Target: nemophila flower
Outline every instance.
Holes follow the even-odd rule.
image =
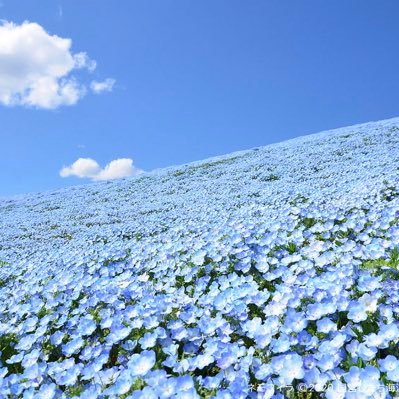
[[[399,382],[399,367],[396,367],[395,369],[387,371],[387,376],[388,380],[395,382]]]
[[[192,390],[194,387],[194,381],[192,377],[188,375],[183,375],[185,376],[180,376],[176,378],[176,388],[177,392],[188,391],[192,391]]]
[[[8,359],[6,361],[7,364],[12,364],[19,363],[23,360],[24,356],[24,353],[23,352],[13,355]]]
[[[375,356],[377,352],[377,349],[374,347],[369,347],[365,344],[364,343],[360,343],[358,347],[357,352],[358,356],[365,361],[369,361],[373,359]]]
[[[155,388],[159,398],[164,399],[169,398],[176,394],[178,392],[177,389],[177,385],[176,380],[172,377],[173,378],[168,378],[163,380],[159,382]]]
[[[380,373],[375,367],[371,366],[366,366],[365,368],[360,370],[360,377],[361,381],[358,390],[359,392],[367,395],[373,397],[374,394],[381,390]]]
[[[150,371],[145,375],[144,379],[146,383],[147,384],[151,386],[155,386],[162,380],[168,378],[168,374],[165,370],[159,369],[154,370]]]
[[[23,337],[22,337],[16,345],[15,348],[19,350],[29,350],[36,341],[37,339],[38,338],[34,335],[27,335]]]
[[[291,332],[298,333],[304,329],[305,329],[308,324],[308,320],[306,319],[305,314],[304,312],[292,312],[292,311],[287,314],[284,324],[284,328],[288,331],[286,332]]]
[[[317,366],[321,371],[326,372],[326,371],[334,369],[340,362],[342,360],[340,355],[335,353],[336,354],[323,354],[317,362]]]
[[[344,376],[345,382],[346,382],[349,389],[350,390],[355,390],[360,386],[361,382],[360,374],[360,370],[358,367],[352,366],[349,370]]]
[[[324,305],[319,303],[317,304],[309,304],[306,312],[306,316],[308,320],[315,320],[319,319],[324,315],[327,313],[327,307]]]
[[[199,399],[200,397],[194,387],[189,389],[184,391],[177,390],[179,391],[175,394],[175,398],[178,399]]]
[[[262,319],[259,317],[255,317],[251,320],[249,320],[244,323],[243,324],[243,328],[246,333],[247,331],[248,336],[252,338],[257,334],[262,332]]]
[[[236,373],[230,368],[224,372],[216,374],[215,376],[210,376],[204,377],[206,378],[201,377],[197,380],[200,385],[209,390],[218,389],[222,383],[223,380],[233,381],[236,377]]]
[[[271,375],[273,371],[271,365],[269,364],[261,364],[259,368],[256,370],[255,374],[255,378],[261,381],[266,381]]]
[[[313,368],[308,370],[305,370],[303,380],[304,378],[305,384],[306,383],[312,386],[315,391],[318,392],[325,391],[326,386],[330,378],[327,374],[322,372],[316,367]]]
[[[191,259],[192,262],[196,265],[201,265],[204,263],[204,259],[206,255],[206,251],[200,250],[195,253]]]
[[[357,284],[359,291],[363,291],[370,292],[380,288],[381,287],[381,283],[380,282],[381,278],[374,277],[374,276],[367,275],[363,275],[359,277]]]
[[[55,398],[56,392],[56,386],[54,383],[50,383],[48,384],[43,384],[39,389],[38,393],[35,394],[35,399],[51,399]]]
[[[190,363],[188,359],[184,359],[180,361],[174,360],[174,361],[171,366],[174,372],[181,374],[186,372],[188,371],[190,367]]]
[[[264,333],[266,334],[256,334],[254,337],[255,342],[257,347],[260,348],[264,349],[265,348],[272,342],[272,335],[268,333]]]
[[[328,386],[324,396],[328,399],[343,399],[346,397],[347,389],[345,384],[338,380],[335,380]]]
[[[291,342],[290,337],[284,334],[282,334],[279,338],[273,341],[272,342],[272,351],[275,353],[280,353],[288,351],[291,345]]]
[[[298,344],[303,346],[306,348],[305,349],[309,350],[316,347],[319,341],[317,337],[310,334],[306,331],[302,331],[298,334],[297,338],[298,340]]]
[[[357,302],[352,301],[350,305],[349,306],[348,319],[352,320],[353,322],[358,323],[367,319],[368,318],[366,306],[363,303]]]
[[[131,395],[127,396],[130,398],[128,399],[158,399],[159,397],[156,392],[154,388],[150,387],[145,387],[141,390],[137,390],[133,391]]]
[[[81,368],[76,365],[56,375],[56,381],[59,385],[70,386],[74,385],[75,384],[80,373],[80,369]]]
[[[38,364],[36,363],[37,364],[33,364],[25,368],[24,372],[23,373],[24,378],[26,378],[29,380],[33,380],[39,376],[40,374],[40,372]]]
[[[334,353],[343,346],[346,339],[346,335],[341,333],[336,333],[336,335],[330,340],[325,340],[320,343],[318,350],[322,353]]]
[[[396,323],[391,323],[393,324],[385,324],[380,327],[379,335],[385,340],[389,342],[395,340],[399,338],[399,329]]]
[[[116,395],[118,396],[126,394],[130,389],[134,380],[127,371],[123,372],[122,372],[111,387],[107,388],[104,392],[105,395]]]
[[[305,369],[309,370],[315,367],[316,363],[316,359],[312,355],[308,355],[303,357],[303,365]]]
[[[379,312],[382,317],[386,319],[385,320],[386,324],[391,324],[393,320],[393,311],[391,307],[390,306],[386,306],[382,305],[380,306],[379,307]]]
[[[193,363],[194,367],[199,368],[197,369],[202,369],[207,366],[214,362],[215,358],[211,355],[205,354],[202,355],[198,355],[194,360],[193,358]]]
[[[41,355],[41,353],[39,349],[36,349],[28,353],[24,356],[22,361],[21,363],[22,367],[26,368],[36,363]]]
[[[365,336],[364,337],[364,343],[369,347],[380,347],[384,346],[383,343],[383,337],[377,334],[373,333],[370,334]]]
[[[163,342],[163,346],[162,349],[164,353],[171,356],[176,355],[179,348],[179,344],[174,344],[172,340],[168,340],[165,342]],[[184,348],[185,352],[190,352],[190,347],[192,347],[192,353],[195,353],[198,347],[198,346],[192,343],[187,343]]]
[[[61,331],[55,331],[50,337],[50,342],[54,345],[59,345],[62,341],[65,335],[65,333]]]
[[[385,359],[380,359],[378,362],[378,363],[380,367],[381,371],[386,372],[392,371],[397,368],[399,368],[399,361],[395,356],[389,355],[384,358]]]
[[[90,335],[94,332],[96,328],[96,324],[92,319],[88,318],[84,318],[80,320],[79,325],[77,329],[77,332],[82,334],[83,336]]]
[[[159,323],[158,318],[154,316],[149,316],[151,317],[145,317],[143,321],[143,326],[148,329],[150,329],[158,327]]]
[[[138,341],[142,349],[145,349],[154,347],[156,343],[157,337],[157,335],[155,334],[149,333],[145,333],[143,337]]]
[[[122,325],[118,325],[116,326],[112,326],[109,335],[107,335],[107,341],[111,343],[116,343],[124,339],[129,335],[131,331],[131,327],[126,327]]]
[[[237,356],[234,354],[230,352],[228,352],[221,354],[221,355],[217,360],[217,366],[221,369],[225,369],[229,367],[237,361]]]
[[[321,319],[316,322],[317,328],[317,330],[321,333],[329,334],[331,331],[335,331],[337,329],[337,325],[330,319],[326,317],[322,319]]]
[[[394,267],[373,267],[373,263],[395,261],[391,253],[399,241],[396,226],[399,213],[399,201],[393,189],[397,181],[396,147],[399,143],[395,135],[385,137],[385,131],[396,124],[386,122],[375,127],[354,128],[349,138],[340,138],[343,132],[247,152],[240,158],[208,166],[176,168],[180,173],[159,171],[145,177],[112,183],[104,183],[77,190],[70,188],[56,194],[26,197],[0,204],[2,234],[0,238],[0,259],[8,259],[11,264],[2,269],[11,279],[0,291],[0,335],[6,338],[0,373],[0,396],[42,397],[37,393],[55,381],[47,396],[56,398],[75,384],[83,384],[80,398],[98,398],[109,388],[110,397],[150,398],[174,392],[176,398],[200,398],[203,389],[209,389],[215,398],[284,397],[280,384],[302,380],[329,397],[342,397],[341,387],[356,380],[356,371],[346,372],[347,364],[363,361],[364,367],[358,369],[359,382],[356,392],[344,392],[346,397],[379,397],[376,385],[398,380],[399,368],[391,358],[398,338],[399,282]],[[146,387],[120,394],[139,377]],[[257,392],[250,390],[249,381],[251,375],[266,385],[260,384]],[[168,357],[155,367],[155,354],[161,351]],[[344,154],[350,154],[356,161],[356,170],[350,167]],[[363,141],[364,137],[373,140],[372,152]],[[146,354],[146,349],[153,349],[154,363]],[[291,162],[281,162],[282,149]],[[14,207],[2,213],[3,205]]]
[[[144,376],[154,366],[156,359],[154,351],[150,350],[150,351],[146,350],[138,354],[133,354],[127,364],[129,370],[132,376]]]
[[[114,382],[117,377],[121,374],[120,370],[115,366],[104,370],[100,370],[95,376],[95,381],[100,383],[102,385],[108,385]]]
[[[83,391],[80,395],[80,399],[96,399],[100,396],[101,390],[101,385],[97,384],[88,384],[90,385],[86,385],[84,390]]]
[[[70,356],[76,353],[81,349],[84,344],[84,340],[80,337],[76,337],[78,338],[75,338],[63,345],[62,346],[62,351],[66,356]]]
[[[304,376],[303,361],[301,356],[297,354],[293,353],[294,354],[281,355],[272,359],[272,366],[274,373],[278,375],[280,383],[288,385],[295,379],[299,379]]]

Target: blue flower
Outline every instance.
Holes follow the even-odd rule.
[[[55,397],[56,393],[56,385],[53,383],[49,383],[51,384],[42,384],[39,389],[38,393],[35,395],[35,399],[52,399]]]
[[[67,343],[63,345],[62,346],[62,350],[63,352],[66,356],[70,356],[76,353],[81,349],[84,344],[84,342],[82,338],[80,337],[78,337],[73,339]]]
[[[328,399],[344,399],[346,396],[347,389],[345,384],[338,380],[335,380],[328,386],[324,396]]]
[[[291,353],[293,354],[281,355],[272,359],[272,366],[274,373],[279,375],[279,379],[280,383],[288,385],[291,384],[294,379],[299,379],[303,378],[304,374],[303,361],[301,356],[295,353]]]
[[[337,325],[330,319],[326,317],[322,319],[321,319],[316,322],[317,328],[317,330],[321,333],[329,334],[331,331],[335,331],[337,329]]]
[[[152,333],[145,333],[143,337],[138,341],[142,349],[146,349],[154,347],[156,343],[157,337],[157,335]]]
[[[105,395],[118,395],[118,396],[126,394],[129,391],[134,380],[129,373],[125,371],[126,372],[122,372],[111,387],[107,388],[104,392]]]
[[[393,369],[399,368],[399,361],[395,356],[389,355],[384,358],[385,359],[380,359],[378,362],[378,363],[380,367],[381,371],[385,372],[389,372],[395,370]]]
[[[147,374],[152,368],[155,364],[156,360],[155,352],[151,350],[150,351],[146,350],[138,354],[133,354],[127,364],[129,370],[132,376],[143,376]]]

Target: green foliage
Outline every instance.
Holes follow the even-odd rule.
[[[97,324],[100,323],[101,319],[101,317],[99,313],[99,309],[90,308],[88,311],[88,312],[93,318],[93,319]]]
[[[306,197],[300,194],[299,194],[289,202],[291,204],[289,205],[295,206],[299,204],[303,204],[309,201],[309,198]]]
[[[198,384],[197,383],[196,389],[202,399],[209,399],[213,397],[217,394],[217,388],[211,389],[207,389],[204,387]]]
[[[389,256],[387,259],[383,258],[372,260],[368,260],[362,263],[361,266],[362,269],[367,269],[373,271],[377,271],[381,272],[380,268],[385,267],[387,267],[395,270],[399,270],[399,247],[395,247],[391,252],[390,250]]]
[[[191,175],[198,171],[201,171],[213,168],[222,165],[226,165],[234,163],[237,160],[246,155],[237,155],[239,156],[235,156],[224,159],[213,161],[202,163],[198,165],[191,166],[185,169],[180,169],[174,172],[173,171],[173,176],[178,177],[186,174]]]
[[[0,279],[0,288],[6,286],[9,281],[9,279]]]
[[[389,182],[385,180],[383,183],[384,185],[384,187],[380,192],[382,200],[389,202],[393,200],[397,197],[399,196],[399,190],[394,186],[389,184]]]
[[[276,175],[272,174],[269,175],[259,180],[261,180],[267,182],[276,181],[280,179],[280,177]]]
[[[173,173],[173,176],[177,177],[183,175],[184,175],[185,172],[181,170],[179,170]]]
[[[119,344],[113,344],[110,351],[108,360],[106,364],[106,368],[111,368],[117,365],[117,361],[119,353],[121,348]]]
[[[80,396],[84,389],[84,386],[81,384],[75,384],[77,385],[67,387],[64,392],[69,398],[80,397]]]
[[[363,140],[364,145],[367,146],[371,146],[377,144],[369,137],[364,137]]]
[[[266,318],[265,317],[265,315],[262,309],[257,305],[253,303],[251,303],[247,305],[248,313],[249,318],[252,319],[256,317],[260,317],[262,319]]]
[[[51,362],[58,361],[62,355],[62,351],[60,347],[52,344],[50,341],[51,340],[47,340],[43,343],[42,347],[43,353],[48,356],[48,360],[46,361]]]
[[[397,268],[398,270],[399,262],[399,247],[395,247],[391,252],[390,254],[390,258],[387,265],[393,268]]]
[[[304,227],[309,229],[310,228],[314,226],[317,222],[318,221],[314,218],[312,218],[306,217],[301,220],[301,223]]]
[[[276,283],[275,281],[273,282],[266,280],[263,276],[256,268],[252,266],[250,270],[250,274],[258,285],[259,286],[259,290],[261,291],[265,290],[269,292],[275,292],[276,290]]]
[[[298,249],[295,243],[291,242],[285,246],[285,248],[288,252],[288,253],[292,255],[293,254],[296,252],[297,252]]]
[[[347,312],[341,311],[337,313],[337,329],[339,330],[347,325],[349,321],[347,316],[348,314]]]
[[[131,395],[135,390],[142,390],[145,386],[146,385],[144,380],[141,378],[136,378],[133,382],[128,392],[119,396],[120,399],[125,399]]]
[[[38,310],[37,317],[40,319],[47,315],[51,314],[51,311],[44,306],[43,305],[39,311]]]
[[[0,335],[0,363],[6,364],[4,362],[14,355],[17,354],[17,350],[15,348],[16,342],[17,344],[17,339],[16,334],[12,333],[8,333],[6,334]],[[11,364],[7,366],[8,368],[9,374],[14,373],[22,373],[22,367],[20,363],[14,363],[16,364]]]

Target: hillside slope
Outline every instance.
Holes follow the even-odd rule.
[[[0,397],[53,398],[63,397],[190,398],[305,397],[298,388],[316,389],[316,396],[333,398],[350,397],[352,388],[365,397],[393,394],[380,387],[399,382],[399,306],[399,250],[399,118],[334,130],[178,167],[155,171],[135,178],[76,187],[0,201]]]

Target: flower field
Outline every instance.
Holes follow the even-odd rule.
[[[399,118],[334,130],[191,164],[159,170],[128,179],[67,188],[53,192],[25,195],[0,201],[0,398],[46,399],[59,398],[191,399],[198,398],[236,399],[253,398],[389,398],[399,394]]]

